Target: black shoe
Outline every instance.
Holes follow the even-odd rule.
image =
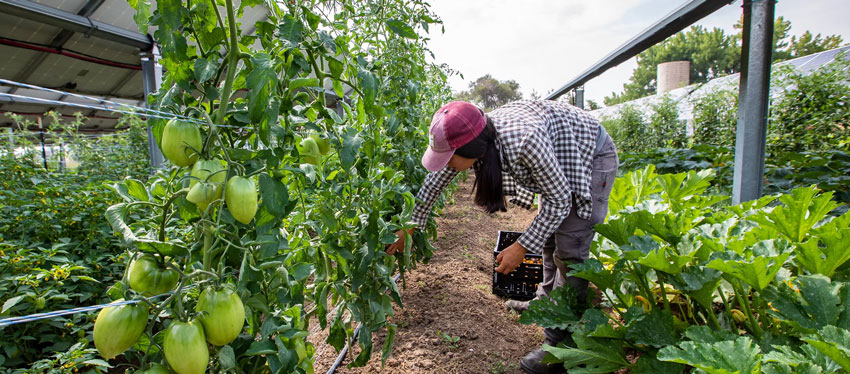
[[[559,374],[566,373],[566,370],[562,364],[545,364],[541,362],[546,355],[548,353],[541,348],[531,352],[524,357],[520,362],[520,367],[525,373],[532,374]]]

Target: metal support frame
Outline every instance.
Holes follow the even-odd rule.
[[[745,0],[743,6],[744,22],[739,97],[739,106],[736,133],[735,160],[733,183],[733,203],[737,204],[742,202],[760,198],[762,194],[766,144],[766,131],[768,120],[769,89],[775,9],[775,0]]]
[[[635,56],[646,49],[664,40],[735,0],[693,0],[676,9],[660,20],[631,39],[562,87],[547,96],[546,100],[553,100],[574,89],[583,85],[588,81],[606,71]]]
[[[143,82],[146,105],[149,109],[151,105],[149,96],[154,93],[160,88],[162,81],[162,66],[158,61],[160,56],[158,49],[154,46],[150,53],[143,53],[141,58],[143,78]],[[149,151],[149,159],[152,167],[157,168],[161,166],[164,161],[163,156],[158,146],[155,138],[152,132],[151,123],[151,119],[148,119],[147,131]]]
[[[35,56],[26,64],[24,69],[15,76],[14,80],[20,82],[26,82],[48,57],[49,53],[40,53]],[[48,45],[53,48],[57,49],[61,49],[68,40],[73,36],[74,32],[63,29],[53,37],[51,41]],[[80,9],[76,14],[83,17],[89,17],[103,4],[104,0],[88,0]],[[16,87],[12,87],[8,93],[15,93],[20,88]],[[0,104],[1,109],[3,104]]]
[[[583,84],[582,86],[576,87],[574,90],[574,96],[575,106],[579,108],[584,109],[584,94],[585,90]]]
[[[150,50],[154,44],[148,36],[137,32],[130,31],[86,17],[27,0],[0,0],[0,12],[68,30],[116,42],[138,48],[144,51]]]

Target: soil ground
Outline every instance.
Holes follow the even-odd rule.
[[[491,294],[493,251],[499,230],[524,231],[536,215],[536,210],[526,210],[510,205],[507,211],[490,216],[474,205],[470,194],[472,182],[467,180],[455,193],[455,203],[445,207],[442,216],[438,218],[438,237],[434,245],[436,249],[430,263],[421,265],[408,275],[406,288],[401,291],[404,308],[396,307],[392,322],[398,325],[394,349],[385,366],[381,366],[380,357],[383,335],[375,334],[372,359],[366,367],[349,369],[345,366],[358,354],[357,346],[347,357],[335,373],[520,373],[518,362],[528,352],[539,347],[543,339],[542,328],[518,324],[518,315],[505,309],[504,299]],[[338,356],[335,350],[322,342],[324,334],[315,334],[311,338],[317,349],[315,364],[316,373],[326,373]]]

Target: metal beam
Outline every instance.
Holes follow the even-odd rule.
[[[584,109],[584,86],[580,86],[574,89],[574,96],[575,106],[579,108]]]
[[[62,28],[62,29],[81,33],[131,46],[146,51],[152,49],[152,42],[148,36],[140,33],[127,30],[82,16],[26,0],[0,0],[0,12],[38,22]]]
[[[744,0],[744,22],[739,97],[739,107],[736,131],[735,162],[733,180],[733,203],[735,204],[760,198],[762,194],[766,144],[766,132],[768,117],[769,90],[775,9],[775,0]]]
[[[584,84],[591,79],[635,56],[641,52],[673,35],[724,6],[733,2],[735,0],[693,0],[676,9],[666,16],[625,43],[575,78],[546,97],[547,100],[553,100],[574,89]]]
[[[115,94],[119,90],[128,84],[132,78],[136,75],[137,71],[129,71],[114,85],[103,95],[103,99],[108,100],[112,98],[116,98]],[[92,110],[85,115],[88,117],[95,115],[97,111],[96,110]]]
[[[151,105],[149,96],[159,90],[162,80],[162,66],[158,63],[159,53],[157,48],[153,48],[151,52],[142,54],[143,83],[146,105],[150,109]],[[149,151],[149,160],[152,167],[157,168],[161,166],[164,161],[164,158],[158,146],[155,138],[152,132],[151,119],[148,119],[147,131]]]
[[[45,60],[50,55],[47,53],[40,53],[35,56],[27,63],[22,71],[15,75],[15,81],[22,82],[27,82],[30,77]],[[64,29],[57,33],[48,45],[53,48],[59,49],[73,36],[73,32]],[[88,0],[76,14],[87,18],[102,5],[105,0]],[[12,87],[9,93],[15,93],[19,87]],[[0,104],[1,109],[3,104]]]

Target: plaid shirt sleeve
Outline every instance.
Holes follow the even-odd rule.
[[[503,173],[503,189],[506,196],[510,196],[509,202],[525,209],[531,209],[534,201],[534,193],[525,189],[518,185],[511,175],[508,173]]]
[[[416,196],[417,200],[412,216],[412,220],[419,228],[423,228],[427,223],[432,208],[443,191],[460,172],[448,166],[439,171],[429,173],[426,177],[421,188]]]
[[[543,246],[553,233],[557,227],[570,213],[572,191],[559,163],[555,156],[551,142],[539,130],[529,135],[523,145],[523,155],[520,161],[528,168],[541,191],[540,211],[524,234],[518,239],[518,243],[532,253],[542,253]]]

